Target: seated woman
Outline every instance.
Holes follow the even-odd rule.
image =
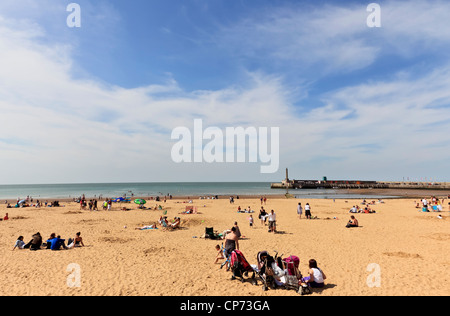
[[[326,277],[322,270],[318,268],[316,260],[312,259],[309,262],[309,268],[310,268],[309,272],[309,276],[304,278],[303,279],[302,281],[307,284],[313,288],[323,288],[324,286],[324,281]]]
[[[70,241],[69,245],[66,247],[70,249],[72,248],[85,246],[84,245],[83,240],[79,231],[76,235],[75,239],[71,242]]]

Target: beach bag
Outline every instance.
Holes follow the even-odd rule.
[[[306,284],[301,284],[299,290],[299,294],[304,295],[308,295],[312,294],[312,291],[310,286]]]

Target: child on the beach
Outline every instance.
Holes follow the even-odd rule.
[[[219,260],[225,259],[225,257],[223,253],[223,251],[220,246],[221,245],[216,245],[215,248],[217,252],[218,250],[216,257],[216,258],[214,263],[217,264]]]
[[[251,228],[253,227],[253,217],[251,214],[249,218],[248,217],[250,229]]]

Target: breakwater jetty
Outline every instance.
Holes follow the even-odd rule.
[[[279,183],[271,183],[271,189],[318,189],[316,188],[325,189],[419,189],[442,190],[450,190],[450,182],[414,182],[410,181],[404,182],[386,181],[373,181],[351,180],[329,180],[325,177],[321,180],[299,180],[289,179],[287,169],[286,172],[286,179],[285,179]]]

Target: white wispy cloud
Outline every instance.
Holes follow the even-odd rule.
[[[431,64],[421,68],[410,67],[375,80],[352,84],[342,88],[321,93],[321,104],[308,106],[308,86],[292,87],[281,73],[269,74],[263,70],[246,72],[246,80],[220,89],[186,91],[171,74],[161,83],[129,88],[109,84],[91,77],[75,77],[77,44],[48,40],[47,29],[32,19],[7,18],[0,15],[0,119],[1,183],[44,182],[152,181],[269,180],[259,175],[259,165],[176,165],[171,160],[171,131],[178,126],[192,127],[194,118],[203,118],[205,126],[270,126],[281,127],[281,168],[290,167],[292,173],[307,177],[329,176],[342,177],[397,177],[408,172],[421,175],[448,177],[448,137],[450,93],[450,63]],[[365,24],[367,13],[364,7],[340,7],[336,4],[312,9],[308,12],[283,9],[267,12],[220,30],[217,45],[229,45],[230,53],[243,55],[247,58],[266,58],[316,71],[323,76],[327,73],[346,73],[369,66],[382,56],[392,54],[403,57],[427,53],[442,54],[432,43],[437,40],[444,47],[448,47],[449,36],[443,14],[449,5],[440,1],[431,2],[415,1],[413,5],[389,3],[382,6],[383,28],[374,33]],[[430,33],[438,27],[439,37]],[[282,170],[273,177],[284,177]],[[312,79],[305,74],[304,82]],[[417,23],[410,19],[419,16]]]

